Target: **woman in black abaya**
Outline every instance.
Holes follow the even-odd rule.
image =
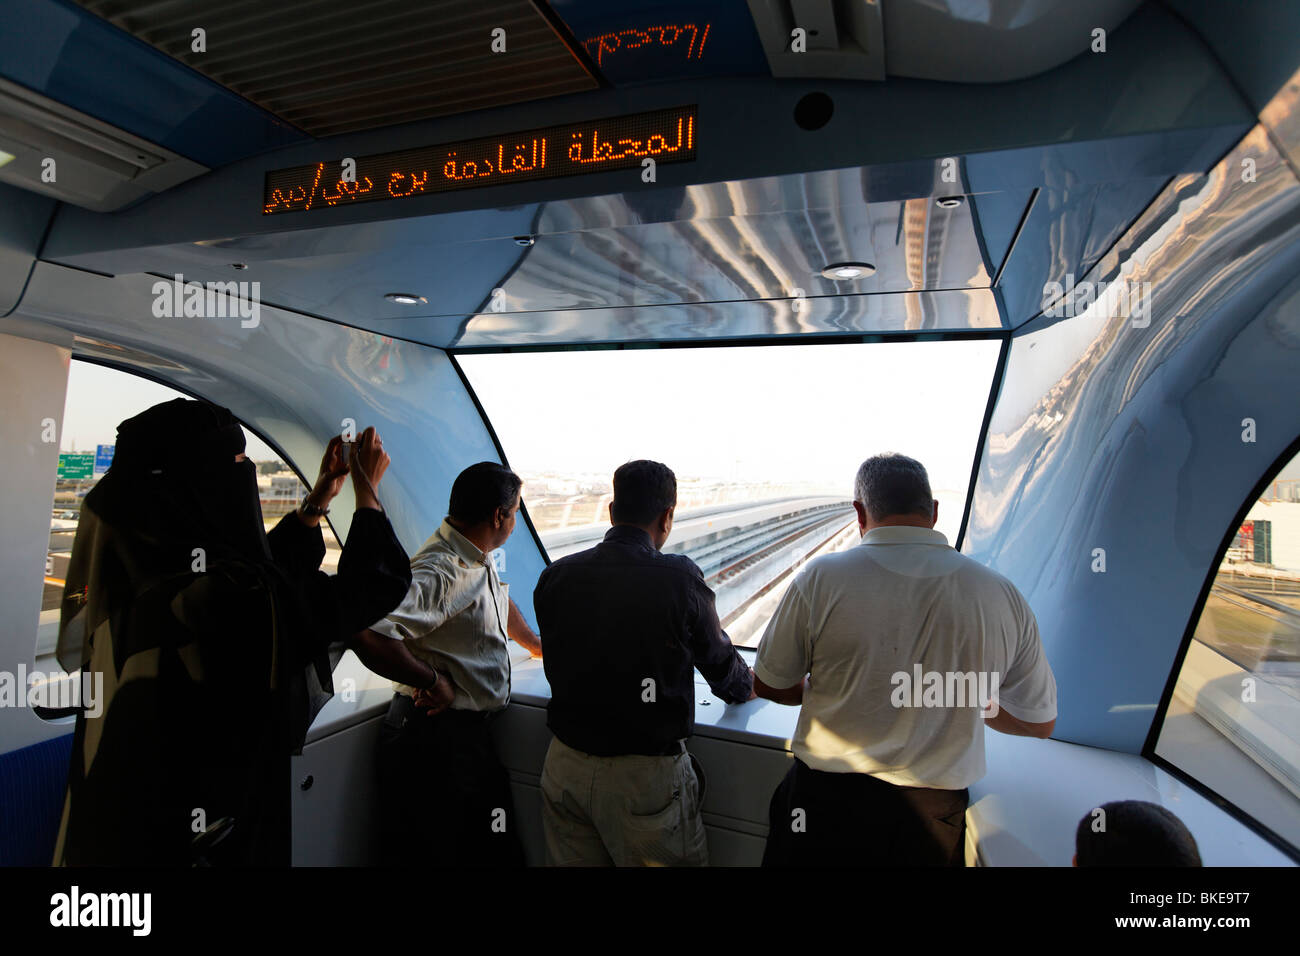
[[[265,534],[252,461],[245,459],[242,429],[228,410],[203,402],[177,398],[120,423],[113,465],[85,499],[70,563],[59,637],[58,658],[68,672],[81,668],[104,675],[99,716],[78,715],[56,865],[287,865],[290,861],[290,755],[300,751],[309,724],[333,691],[330,674],[347,638],[398,606],[410,583],[409,563],[374,492],[390,462],[374,429],[365,430],[348,465],[338,436],[329,443],[317,481],[303,506]],[[351,471],[357,506],[335,576],[318,570],[325,551],[318,520]]]

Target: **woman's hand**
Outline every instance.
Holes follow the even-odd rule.
[[[378,501],[376,489],[391,462],[390,458],[383,448],[382,440],[372,425],[362,432],[351,456],[350,465],[357,508],[372,508],[382,511],[382,507]]]
[[[304,503],[324,511],[341,490],[343,482],[348,473],[348,467],[343,461],[343,443],[340,436],[335,436],[329,442],[322,460],[317,478]],[[308,515],[301,508],[298,512],[299,518],[310,527],[319,526],[320,513]]]
[[[341,436],[334,436],[328,444],[314,485],[308,497],[309,501],[323,508],[327,506],[340,491],[350,468],[343,462],[343,442]]]

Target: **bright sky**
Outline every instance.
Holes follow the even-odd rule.
[[[621,463],[641,456],[666,461],[680,476],[816,482],[832,493],[847,493],[860,460],[875,452],[893,450],[918,458],[929,470],[934,489],[965,492],[997,353],[996,341],[967,341],[732,348],[662,349],[468,355],[459,357],[514,466],[523,470],[610,474]],[[113,444],[118,422],[181,393],[137,376],[78,361],[72,361],[60,448],[65,451],[93,451],[96,444]],[[261,462],[279,457],[247,431],[249,457]],[[1300,457],[1283,469],[1280,478],[1300,477]]]
[[[60,447],[62,451],[93,452],[98,444],[114,444],[118,423],[162,402],[189,396],[135,375],[80,361],[72,361],[70,370]],[[260,440],[245,429],[248,456],[258,462],[274,460],[280,458]]]
[[[512,466],[527,471],[610,474],[627,459],[648,458],[664,461],[682,478],[705,477],[746,480],[810,481],[831,493],[849,493],[860,462],[877,452],[895,451],[917,458],[928,468],[933,489],[966,490],[998,351],[997,341],[980,341],[547,352],[468,355],[458,357],[496,430]]]

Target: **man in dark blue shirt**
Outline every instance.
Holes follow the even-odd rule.
[[[615,472],[610,531],[597,547],[557,560],[540,576],[533,600],[545,653],[543,664],[552,692],[547,721],[555,737],[548,751],[542,779],[544,825],[549,861],[556,865],[705,865],[708,854],[700,809],[700,786],[685,745],[694,720],[694,669],[698,667],[714,692],[728,704],[751,700],[753,675],[720,626],[713,595],[697,565],[684,555],[660,552],[672,529],[676,495],[676,476],[663,464],[645,460],[626,463]]]

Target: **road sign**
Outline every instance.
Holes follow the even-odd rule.
[[[87,454],[60,453],[57,476],[61,479],[75,480],[80,479],[91,479],[94,473],[95,455]]]
[[[97,445],[94,463],[94,475],[101,475],[105,473],[111,465],[114,453],[115,445],[102,445]]]
[[[1256,519],[1253,523],[1253,559],[1256,564],[1272,564],[1271,531],[1271,521]]]

